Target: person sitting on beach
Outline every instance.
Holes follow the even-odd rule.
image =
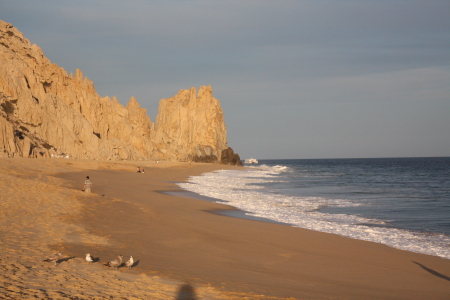
[[[137,169],[137,173],[141,173],[140,168],[138,165]]]
[[[141,173],[145,173],[144,170],[144,169],[143,167]]]
[[[85,180],[83,189],[81,190],[87,193],[91,193],[91,189],[92,183],[89,178],[89,176],[86,176],[86,180]]]

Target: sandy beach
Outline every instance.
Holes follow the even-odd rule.
[[[188,176],[197,175],[219,169],[233,167],[211,164],[136,162],[111,162],[53,159],[0,159],[0,215],[1,233],[0,264],[2,271],[0,284],[3,288],[0,298],[9,299],[238,299],[450,299],[450,260],[395,249],[379,244],[277,224],[223,216],[215,212],[232,208],[225,205],[175,195],[178,189],[174,183],[186,180]],[[125,261],[132,255],[135,262],[131,270],[123,266],[117,271],[102,264],[122,254]],[[64,254],[56,265],[42,261],[51,254],[60,251]],[[93,181],[92,195],[81,191],[86,174]],[[86,253],[91,253],[97,261],[89,265],[84,259]],[[145,167],[145,174],[135,172],[137,165]]]

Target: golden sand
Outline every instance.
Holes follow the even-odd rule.
[[[230,208],[221,204],[164,194],[160,191],[177,190],[173,182],[185,180],[189,176],[228,167],[211,164],[136,162],[108,162],[54,159],[0,159],[0,213],[1,235],[0,257],[2,297],[6,299],[179,299],[450,299],[450,260],[398,250],[382,245],[281,225],[227,217],[210,212]],[[126,261],[132,254],[136,263],[131,270],[123,266],[117,271],[102,264],[122,254]],[[56,266],[43,261],[47,256],[60,250],[64,255]],[[93,183],[92,194],[86,194],[81,191],[86,174],[90,176]],[[85,261],[85,255],[89,251],[98,261],[91,264]],[[145,167],[145,174],[135,172],[137,165]]]

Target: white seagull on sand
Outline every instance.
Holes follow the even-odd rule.
[[[129,267],[127,268],[130,269],[131,269],[134,263],[133,257],[131,255],[129,259],[125,264],[125,266]]]
[[[59,260],[62,255],[62,254],[63,253],[59,252],[57,253],[56,253],[48,257],[48,258],[42,261],[49,262],[54,262],[55,266],[56,265],[58,260]]]
[[[106,266],[111,267],[115,267],[117,271],[118,269],[122,264],[122,260],[123,256],[122,255],[118,255],[118,258],[110,261],[104,264]]]
[[[91,253],[87,253],[86,256],[86,261],[90,264],[94,261],[93,257],[89,254]]]

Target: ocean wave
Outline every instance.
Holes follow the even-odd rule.
[[[290,167],[281,165],[269,166],[265,164],[262,164],[262,165],[250,167],[251,168],[261,170],[269,173],[278,174],[285,172],[292,172],[292,170]]]
[[[450,243],[450,237],[439,235],[427,235],[406,230],[389,227],[389,221],[346,214],[329,214],[319,211],[327,207],[352,207],[366,205],[371,205],[344,199],[328,199],[320,197],[283,195],[270,191],[266,188],[267,184],[283,181],[280,177],[275,176],[276,172],[287,172],[290,168],[281,166],[269,167],[271,166],[245,171],[225,170],[210,173],[206,173],[201,176],[190,177],[188,182],[177,184],[182,188],[201,195],[217,199],[246,212],[252,216],[264,218],[302,228],[337,234],[353,238],[385,244],[400,249],[444,257],[450,260],[450,253],[447,248]]]

